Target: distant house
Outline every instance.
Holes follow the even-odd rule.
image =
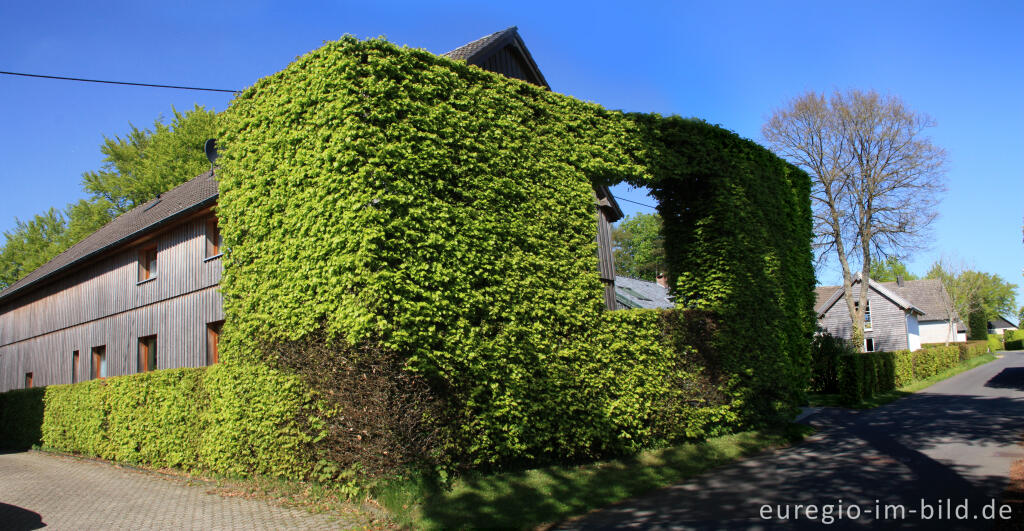
[[[859,347],[865,351],[876,351],[917,350],[922,344],[966,341],[966,328],[952,309],[949,297],[940,280],[932,279],[905,281],[900,279],[895,282],[880,282],[869,280],[868,305],[865,315],[865,343]],[[815,307],[821,328],[836,336],[849,340],[852,336],[852,321],[843,293],[842,286],[823,286],[816,289],[817,302]],[[859,298],[862,281],[861,276],[857,273],[852,286],[855,298]]]
[[[674,308],[675,304],[670,297],[666,282],[662,276],[657,283],[623,276],[616,276],[614,282],[616,305],[616,309],[641,309]]]
[[[1014,324],[1004,317],[1000,315],[994,319],[987,322],[988,334],[994,334],[1003,335],[1006,330],[1017,330],[1018,326]]]

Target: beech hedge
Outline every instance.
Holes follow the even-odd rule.
[[[1006,330],[1004,333],[1004,345],[1005,350],[1024,350],[1024,330]]]
[[[260,367],[234,367],[218,365],[208,368],[170,369],[45,388],[40,441],[45,448],[128,463],[208,471],[235,476],[265,475],[304,478],[310,468],[309,456],[297,450],[313,433],[310,427],[297,425],[298,412],[309,404],[308,395],[294,378]]]
[[[259,346],[324,334],[329,341],[395,353],[445,399],[452,443],[461,462],[478,465],[544,458],[588,458],[638,448],[686,433],[699,434],[788,418],[800,403],[810,375],[808,341],[814,328],[809,176],[756,144],[701,120],[615,112],[459,62],[375,40],[341,39],[309,53],[240,94],[226,111],[221,141],[219,219],[227,252],[222,286],[226,317],[221,358],[228,363],[277,365],[272,354]],[[593,185],[624,182],[652,189],[664,221],[669,274],[680,306],[715,316],[706,351],[714,353],[713,401],[673,399],[664,381],[678,381],[689,393],[700,367],[673,368],[669,363],[689,350],[675,351],[654,317],[622,317],[604,312],[596,255]],[[687,422],[679,427],[655,427],[660,410]],[[633,355],[660,360],[648,368],[635,367]],[[595,359],[633,367],[600,368]]]
[[[239,94],[222,117],[217,212],[225,247],[222,290],[226,317],[219,365],[203,370],[162,371],[48,389],[42,439],[49,446],[104,457],[236,474],[321,475],[324,456],[348,454],[330,446],[346,423],[327,417],[343,411],[314,367],[297,367],[271,346],[321,337],[341,355],[375,351],[431,387],[426,396],[438,398],[442,459],[464,467],[597,458],[792,418],[810,381],[809,342],[815,327],[810,177],[755,143],[703,120],[617,112],[461,63],[377,40],[343,39],[313,51]],[[664,222],[666,260],[677,310],[607,312],[598,270],[593,186],[625,183],[650,188]]]
[[[15,450],[27,449],[39,443],[43,418],[43,399],[45,387],[14,390],[0,394],[0,449]]]
[[[840,354],[838,364],[838,388],[842,402],[847,405],[854,405],[877,394],[900,388],[919,380],[923,380],[955,367],[964,361],[983,355],[987,352],[986,342],[972,342],[972,344],[959,343],[955,345],[927,347],[915,351],[877,352]]]

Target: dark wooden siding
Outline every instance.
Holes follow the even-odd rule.
[[[479,66],[485,70],[502,74],[506,76],[537,84],[539,80],[527,75],[528,68],[522,64],[520,54],[514,50],[513,46],[509,45],[485,59]]]
[[[222,300],[217,289],[222,267],[220,258],[206,259],[205,216],[189,220],[158,235],[145,244],[156,243],[158,248],[158,271],[155,279],[139,283],[137,263],[139,245],[128,246],[52,284],[8,303],[0,311],[0,391],[22,387],[25,372],[32,372],[37,386],[71,382],[73,350],[80,353],[79,381],[88,379],[92,347],[106,345],[108,377],[137,372],[137,346],[139,337],[156,334],[158,343],[158,368],[199,366],[205,364],[205,323],[223,319]]]
[[[600,207],[597,210],[598,229],[597,234],[597,241],[599,264],[599,275],[604,285],[604,298],[606,308],[610,310],[616,309],[616,305],[614,285],[615,273],[613,247],[611,235],[612,227],[604,208]]]

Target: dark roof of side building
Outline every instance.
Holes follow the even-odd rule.
[[[93,259],[107,250],[130,241],[148,232],[215,203],[218,193],[217,183],[211,170],[194,178],[119,216],[52,259],[9,286],[0,293],[0,301],[5,301],[29,287]]]
[[[674,308],[675,304],[670,298],[668,289],[656,283],[623,276],[615,276],[615,292],[617,307],[621,309],[640,308]]]
[[[1013,323],[1001,315],[999,315],[994,319],[988,322],[988,329],[1007,328],[1017,328],[1017,325]]]

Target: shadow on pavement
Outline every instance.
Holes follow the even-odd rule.
[[[984,387],[1006,389],[1012,389],[1024,391],[1024,367],[1006,368],[987,382]]]
[[[858,505],[862,509],[901,505],[908,511],[949,499],[955,504],[967,501],[971,510],[967,521],[942,519],[921,520],[918,512],[908,514],[905,520],[861,516],[858,520],[837,520],[830,527],[989,529],[994,522],[974,519],[983,506],[998,500],[1007,482],[1007,462],[992,456],[1015,454],[1024,424],[1024,398],[919,393],[875,409],[859,411],[827,409],[809,419],[823,430],[801,445],[726,466],[682,484],[616,505],[577,521],[563,522],[564,529],[594,529],[611,527],[724,529],[735,528],[822,528],[821,514],[816,520],[761,519],[759,512],[764,505],[787,507],[791,512],[796,504]],[[1024,390],[1024,368],[1007,368],[985,385]]]
[[[0,527],[6,530],[13,531],[24,531],[40,529],[47,526],[42,520],[41,515],[35,512],[16,506],[0,502]]]

